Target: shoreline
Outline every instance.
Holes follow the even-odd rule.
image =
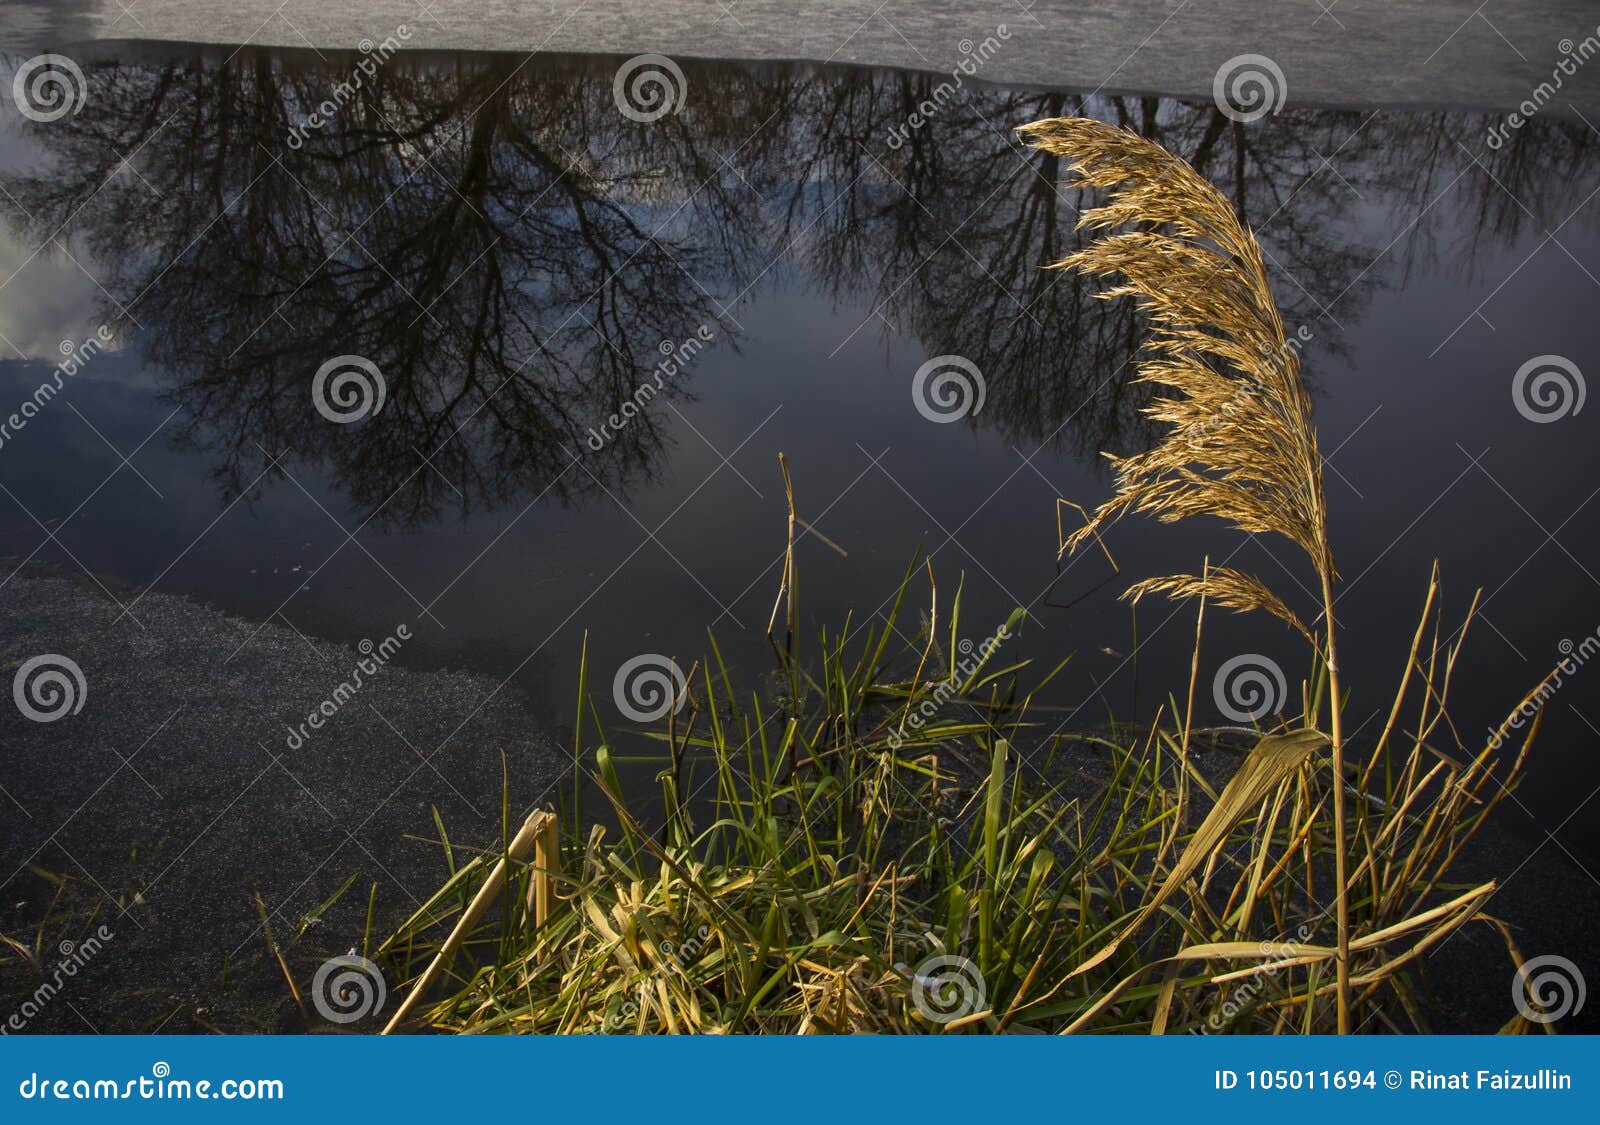
[[[1470,0],[1383,4],[1381,21],[1346,4],[1337,14],[1310,4],[1291,14],[1259,0],[1223,12],[1164,0],[1113,0],[1087,11],[1067,0],[973,2],[931,11],[909,0],[844,7],[819,1],[742,0],[737,6],[676,1],[641,9],[618,0],[517,2],[513,0],[476,0],[436,6],[422,16],[409,0],[368,0],[355,12],[305,0],[142,0],[136,25],[114,3],[70,2],[36,12],[26,43],[51,45],[144,42],[238,44],[277,48],[350,50],[407,26],[409,48],[438,52],[481,51],[619,56],[658,53],[680,60],[790,61],[882,67],[941,74],[960,64],[963,46],[1007,27],[1012,40],[974,76],[988,83],[1044,89],[1072,88],[1120,94],[1155,92],[1188,99],[1210,99],[1219,69],[1236,58],[1265,56],[1284,72],[1289,106],[1514,109],[1549,79],[1562,45],[1598,34],[1593,14],[1529,4],[1479,20]],[[1560,98],[1585,115],[1600,110],[1600,66],[1577,69]]]
[[[360,61],[364,54],[355,46],[313,48],[291,43],[244,43],[206,39],[109,38],[78,41],[64,46],[86,61],[179,60],[194,58],[221,62],[246,49],[258,50],[295,65],[314,66]],[[408,65],[418,69],[473,60],[481,63],[538,61],[549,66],[566,67],[625,62],[631,57],[625,52],[573,50],[525,52],[496,47],[441,47],[409,48],[389,56],[385,69]],[[1488,104],[1469,96],[1476,91],[1463,91],[1459,96],[1443,98],[1422,96],[1399,98],[1295,95],[1283,110],[1407,113],[1485,114],[1501,118],[1516,109],[1516,103]],[[950,79],[949,67],[787,55],[758,56],[696,53],[692,50],[675,53],[672,59],[688,67],[736,66],[754,70],[849,70]],[[1192,104],[1213,100],[1210,89],[1175,89],[1167,86],[1103,84],[1040,77],[1028,80],[979,75],[962,79],[970,87],[1028,94],[1056,94],[1079,97],[1168,98]],[[1583,118],[1566,102],[1545,106],[1536,117],[1581,124]],[[1600,113],[1599,89],[1581,111]]]
[[[171,1018],[167,1030],[198,1030],[173,1017],[190,1007],[243,1031],[290,997],[263,930],[258,894],[277,944],[287,946],[297,979],[308,979],[318,960],[364,942],[371,885],[378,887],[370,926],[378,939],[432,895],[449,873],[433,817],[436,809],[457,852],[499,840],[504,767],[513,811],[550,800],[567,774],[564,754],[536,728],[521,700],[486,675],[385,665],[328,716],[322,706],[366,657],[359,647],[311,639],[278,624],[255,625],[180,596],[152,592],[137,601],[137,625],[83,580],[19,575],[0,589],[0,647],[9,683],[21,663],[43,652],[67,656],[82,670],[82,709],[51,722],[30,722],[9,704],[0,719],[8,760],[0,811],[4,933],[32,932],[50,887],[40,871],[74,876],[85,916],[117,935],[77,982],[73,1006],[50,1006],[36,1030],[139,1030]],[[291,717],[325,715],[325,726],[294,751],[282,737]],[[19,997],[18,965],[8,961],[0,990],[0,1020]],[[43,949],[80,936],[46,929]]]
[[[385,937],[449,876],[432,815],[437,807],[457,853],[499,838],[501,748],[512,775],[512,815],[567,776],[564,753],[536,731],[519,700],[498,691],[476,716],[463,720],[494,682],[476,673],[383,667],[295,753],[272,742],[304,696],[322,701],[361,654],[359,647],[309,639],[286,627],[254,624],[177,595],[150,593],[137,604],[140,622],[112,626],[118,610],[85,579],[33,573],[0,586],[0,650],[7,673],[39,649],[76,653],[87,688],[82,711],[51,723],[29,722],[7,707],[0,726],[10,756],[0,814],[6,880],[0,931],[31,931],[49,882],[28,867],[71,875],[95,903],[83,919],[98,954],[74,981],[66,1004],[44,1006],[28,1031],[307,1031],[283,976],[308,981],[320,962]],[[1510,924],[1526,956],[1600,946],[1600,898],[1574,893],[1582,875],[1572,863],[1517,834],[1503,821],[1489,825],[1462,857],[1457,877],[1474,881],[1511,876],[1490,911]],[[1427,957],[1429,1009],[1447,1032],[1496,1031],[1513,968],[1486,925],[1470,927]],[[17,961],[0,969],[0,1022],[37,986]],[[435,772],[419,763],[422,732],[459,725]],[[1574,1015],[1566,1030],[1600,1029],[1600,1009]],[[55,930],[46,929],[45,969],[53,963]],[[227,652],[252,632],[256,638],[231,661]],[[369,916],[368,890],[378,884],[376,907]]]

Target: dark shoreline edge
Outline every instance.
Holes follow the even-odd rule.
[[[515,690],[479,673],[385,665],[337,708],[322,730],[293,749],[287,725],[326,701],[364,657],[356,646],[312,639],[282,625],[252,623],[182,596],[149,592],[137,602],[135,625],[88,578],[17,574],[0,588],[0,661],[8,694],[19,663],[44,652],[68,656],[81,668],[86,686],[83,710],[52,722],[29,722],[8,699],[0,712],[6,798],[0,798],[0,931],[28,935],[52,888],[29,867],[76,877],[81,912],[96,908],[116,937],[72,982],[71,1005],[48,1004],[29,1030],[89,1031],[200,1030],[186,1015],[198,1010],[227,1031],[299,1030],[287,988],[269,948],[254,895],[261,895],[275,939],[302,985],[322,960],[363,943],[370,886],[379,885],[371,929],[377,941],[431,896],[450,874],[432,817],[437,809],[461,864],[475,849],[498,847],[506,784],[513,817],[550,802],[570,776],[568,755],[537,727]],[[0,1022],[37,986],[19,962],[9,959],[0,974]],[[42,950],[49,968],[60,940],[83,941],[84,933],[46,930]],[[325,913],[304,921],[354,875],[348,891]]]

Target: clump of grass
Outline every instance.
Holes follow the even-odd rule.
[[[662,747],[658,822],[649,827],[629,810],[643,794],[624,794],[605,732],[594,729],[585,759],[613,806],[617,837],[600,824],[567,826],[551,916],[540,927],[535,911],[537,865],[514,859],[496,909],[474,925],[421,1010],[424,1025],[457,1032],[622,1033],[1061,1031],[1321,1031],[1336,1026],[1335,938],[1326,883],[1335,841],[1326,831],[1330,773],[1309,760],[1306,734],[1283,731],[1252,750],[1225,734],[1186,729],[1170,707],[1135,739],[1093,732],[1045,737],[1031,718],[1020,666],[987,667],[920,729],[906,730],[903,714],[946,683],[959,614],[912,629],[901,619],[910,584],[887,621],[848,656],[837,634],[823,634],[799,698],[770,705],[760,687],[737,687],[712,653]],[[1420,630],[1396,714],[1412,691],[1422,695],[1419,725],[1403,738],[1394,722],[1351,783],[1364,795],[1353,825],[1356,936],[1352,942],[1358,1010],[1378,1028],[1427,1026],[1414,972],[1420,957],[1478,912],[1494,885],[1458,888],[1445,881],[1450,864],[1516,778],[1523,759],[1498,767],[1490,754],[1459,764],[1434,755],[1427,737],[1442,715],[1441,667],[1455,658]],[[503,858],[505,846],[472,858],[382,947],[400,979],[415,979]]]
[[[1034,696],[1060,666],[1024,690],[1025,663],[998,666],[988,645],[977,667],[959,666],[960,594],[943,610],[933,579],[922,625],[900,626],[917,568],[910,570],[882,628],[820,634],[815,656],[802,652],[791,491],[788,557],[769,629],[784,685],[778,700],[733,682],[712,638],[683,703],[661,731],[660,822],[647,827],[624,792],[602,728],[574,747],[612,806],[620,837],[571,824],[560,862],[537,870],[512,853],[509,809],[501,848],[467,863],[382,949],[405,979],[431,963],[447,983],[422,1008],[427,1026],[469,1032],[1314,1031],[1427,1026],[1427,1001],[1415,974],[1428,952],[1482,912],[1496,885],[1454,886],[1446,877],[1462,849],[1519,778],[1537,723],[1509,762],[1486,748],[1457,760],[1433,747],[1465,627],[1443,644],[1435,574],[1384,731],[1359,762],[1347,762],[1333,616],[1334,569],[1312,411],[1270,294],[1259,248],[1219,194],[1182,162],[1137,136],[1091,121],[1063,119],[1024,130],[1111,196],[1081,222],[1113,233],[1059,264],[1125,279],[1105,295],[1138,297],[1154,333],[1139,375],[1175,390],[1150,408],[1171,430],[1154,450],[1116,460],[1116,492],[1068,543],[1077,547],[1132,510],[1171,520],[1213,514],[1252,534],[1280,533],[1302,548],[1322,581],[1322,616],[1309,627],[1257,577],[1223,568],[1146,580],[1128,593],[1198,597],[1197,660],[1206,604],[1272,613],[1306,636],[1313,652],[1299,713],[1244,745],[1193,727],[1194,685],[1140,730],[1047,735],[1029,713]],[[489,881],[508,875],[498,909],[444,934]],[[1233,769],[1201,768],[1202,747],[1232,755]],[[555,906],[538,891],[556,880]]]

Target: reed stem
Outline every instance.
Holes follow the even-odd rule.
[[[1337,1032],[1342,1035],[1350,1034],[1349,926],[1345,804],[1341,692],[1336,647],[1331,563],[1320,566],[1324,606],[1326,647],[1325,652],[1330,700],[1330,735],[1333,778],[1333,797],[1336,927]]]

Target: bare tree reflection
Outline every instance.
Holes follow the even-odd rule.
[[[569,502],[600,488],[625,489],[659,469],[669,428],[654,401],[596,451],[585,440],[649,381],[662,349],[709,325],[735,339],[738,308],[763,287],[802,283],[871,307],[864,331],[912,334],[931,354],[962,353],[986,372],[989,406],[973,424],[999,429],[1010,441],[1078,450],[1133,448],[1144,442],[1143,389],[1126,378],[1145,333],[1131,302],[1098,302],[1090,282],[1043,268],[1079,245],[1075,217],[1086,202],[1055,157],[1018,146],[1014,126],[1043,117],[1080,112],[1120,122],[1179,152],[1221,188],[1263,240],[1289,325],[1314,325],[1318,351],[1340,349],[1339,325],[1375,293],[1383,255],[1471,266],[1476,252],[1564,221],[1562,185],[1597,153],[1583,129],[1536,121],[1490,151],[1482,115],[1299,110],[1244,128],[1207,103],[974,88],[895,144],[888,139],[929,95],[934,78],[893,72],[721,64],[686,66],[692,95],[682,113],[642,126],[616,111],[610,61],[396,57],[321,128],[290,133],[347,73],[348,60],[309,61],[249,51],[93,65],[83,112],[28,133],[46,156],[42,167],[4,179],[9,217],[31,240],[82,243],[102,274],[109,313],[125,319],[186,415],[185,438],[213,452],[225,491],[245,490],[282,455],[327,466],[358,507],[401,525],[547,492]],[[311,406],[311,377],[326,360],[361,354],[382,370],[389,400],[381,416],[351,427],[327,423]],[[1354,216],[1387,207],[1398,237],[1387,246],[1363,244]],[[662,386],[661,397],[689,395],[692,371]]]

